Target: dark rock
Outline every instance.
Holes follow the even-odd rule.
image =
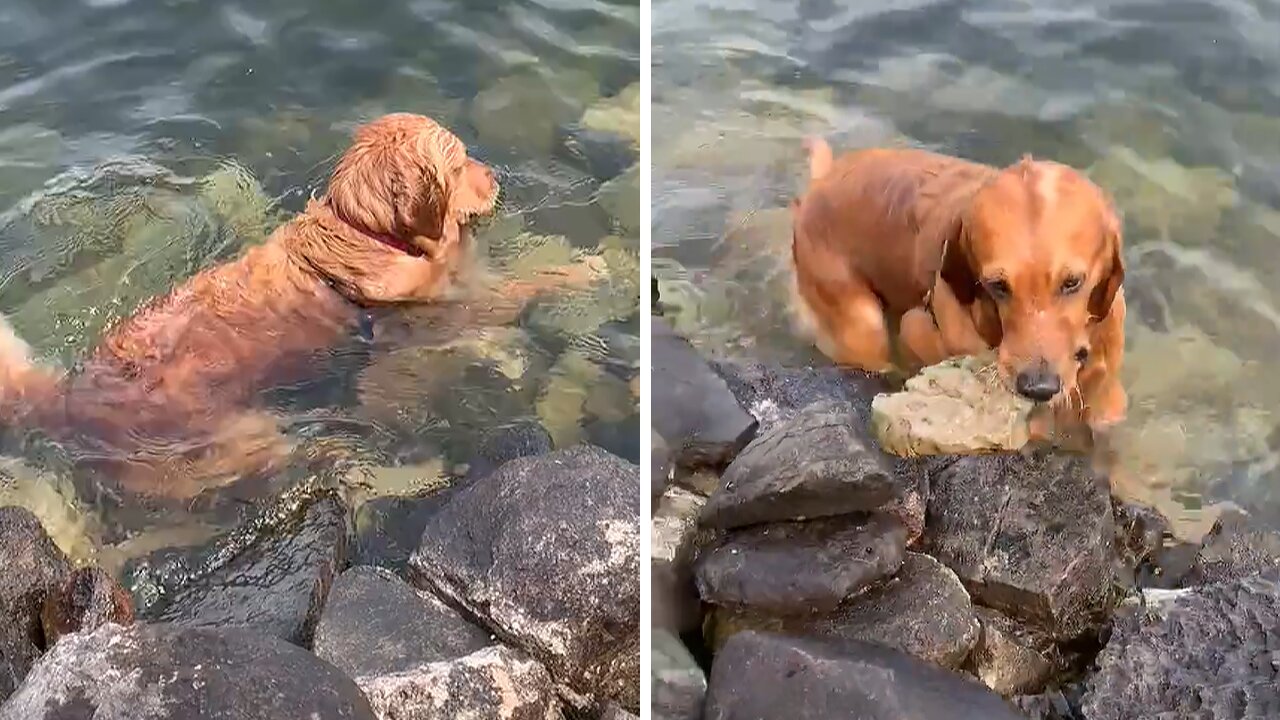
[[[47,594],[42,606],[41,617],[45,646],[51,646],[60,636],[83,631],[90,631],[106,623],[128,625],[134,621],[134,609],[132,597],[110,574],[100,568],[87,567],[77,569]]]
[[[39,662],[16,693],[0,709],[0,720],[65,720],[91,717],[95,720],[182,720],[218,718],[228,720],[296,720],[304,717],[325,720],[374,720],[375,716],[359,688],[341,672],[302,649],[256,631],[236,629],[185,628],[169,625],[135,625],[127,627],[109,624],[90,632],[65,636]]]
[[[995,694],[973,680],[923,662],[894,650],[862,642],[794,638],[768,633],[746,632],[734,636],[716,657],[711,674],[705,717],[709,720],[803,718],[807,720],[903,720],[1021,720],[1021,716]]]
[[[1200,546],[1174,540],[1169,520],[1155,508],[1135,503],[1113,501],[1113,512],[1117,529],[1117,546],[1120,556],[1117,579],[1127,586],[1169,588],[1180,586],[1195,561]]]
[[[835,612],[804,617],[769,615],[765,613],[717,608],[714,613],[713,642],[719,646],[733,635],[744,630],[774,631],[799,636],[865,641],[901,650],[929,662],[948,668],[960,668],[979,638],[979,626],[967,592],[952,572],[929,556],[908,552],[899,572],[883,583],[845,601]]]
[[[1080,709],[1080,703],[1079,692],[1065,692],[1061,690],[1052,690],[1041,694],[1014,697],[1010,701],[1031,720],[1086,720]],[[1078,689],[1074,685],[1072,690]]]
[[[672,453],[666,442],[656,430],[650,429],[651,447],[650,451],[651,461],[650,491],[651,497],[655,499],[661,496],[666,489],[671,479],[672,471]]]
[[[143,615],[151,622],[169,622],[190,627],[248,627],[305,647],[309,647],[332,580],[345,563],[347,534],[346,511],[335,497],[323,497],[311,503],[293,524],[280,527],[238,551],[233,558],[209,572],[192,578],[167,598],[150,607]]]
[[[670,447],[674,464],[684,468],[722,467],[732,459],[751,438],[757,424],[742,408],[722,380],[690,344],[682,338],[663,320],[655,317],[652,321],[652,368],[651,373],[653,429],[662,436]]]
[[[388,570],[366,566],[352,568],[339,576],[329,594],[328,601],[315,632],[314,653],[353,677],[385,675],[410,670],[420,665],[459,658],[494,644],[489,633],[472,624],[429,594],[416,591]]]
[[[460,491],[426,528],[420,546],[409,563],[413,584],[432,592],[478,619],[510,644],[521,648],[548,666],[567,697],[579,708],[612,700],[629,709],[639,706],[639,468],[590,445],[514,461]]]
[[[703,509],[702,522],[717,528],[729,528],[771,522],[807,519],[875,510],[902,496],[902,488],[880,450],[858,430],[859,422],[848,406],[816,406],[760,435],[748,445],[723,473],[719,487]]]
[[[40,618],[41,608],[49,592],[63,583],[71,571],[71,564],[63,553],[52,541],[35,515],[24,509],[16,507],[0,507],[0,702],[9,695],[22,680],[45,645]]]
[[[1056,649],[1051,638],[1032,629],[1023,627],[999,612],[986,608],[975,608],[981,627],[979,639],[970,656],[969,663],[975,674],[985,685],[1003,696],[1026,695],[1041,692],[1059,667]]]
[[[1191,568],[1182,580],[1182,585],[1195,586],[1238,579],[1280,568],[1280,533],[1252,526],[1248,515],[1240,512],[1227,512],[1218,518],[1210,532],[1206,535]]]
[[[754,363],[727,362],[712,362],[712,367],[726,382],[729,389],[739,402],[759,423],[761,433],[791,419],[813,405],[837,403],[852,406],[859,428],[870,428],[871,402],[878,393],[891,391],[891,386],[879,376],[859,371],[830,366],[820,367],[787,368]]]
[[[1203,718],[1207,720],[1280,717],[1280,693],[1273,656],[1280,643],[1280,587],[1275,572],[1180,592],[1173,601],[1155,611],[1141,610],[1118,613],[1110,639],[1097,660],[1098,671],[1086,681],[1083,715],[1090,720],[1138,720],[1142,718]]]
[[[717,548],[701,555],[695,572],[702,600],[722,607],[743,608],[780,615],[832,612],[847,598],[897,572],[903,561],[907,531],[895,517],[855,514],[806,522],[780,523],[753,526],[732,532]]]
[[[707,688],[707,677],[678,637],[656,629],[652,636],[651,671],[651,716],[653,720],[700,720]]]
[[[1021,621],[1039,623],[1057,639],[1074,639],[1096,631],[1105,623],[1116,600],[1114,569],[1118,561],[1109,485],[1093,473],[1087,458],[1062,454],[1037,453],[960,457],[932,476],[925,540],[927,551],[955,571],[980,604],[997,609]]]
[[[459,485],[450,485],[421,496],[387,496],[371,499],[360,506],[355,515],[355,548],[352,559],[353,564],[383,567],[398,572],[404,571],[413,552],[417,547],[423,532],[429,522],[459,489]]]
[[[708,533],[699,530],[697,519],[705,498],[678,487],[671,487],[656,504],[653,511],[650,558],[652,626],[680,632],[692,631],[702,626],[702,605],[694,582],[692,566],[695,552]]]
[[[542,665],[516,650],[500,646],[493,646],[453,660],[430,663],[392,674],[358,678],[357,681],[378,717],[390,720],[428,720],[436,718],[491,718],[495,720],[555,720],[562,717],[553,679]]]
[[[490,428],[483,431],[474,455],[469,462],[466,479],[471,480],[486,476],[511,460],[548,453],[554,449],[553,441],[548,431],[537,421],[520,421],[511,424]]]

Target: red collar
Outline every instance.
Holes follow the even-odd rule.
[[[360,232],[373,240],[412,257],[421,257],[426,254],[422,249],[397,237],[389,235],[369,232],[361,230]]]

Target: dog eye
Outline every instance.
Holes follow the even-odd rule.
[[[1083,284],[1083,277],[1078,275],[1073,275],[1066,278],[1062,283],[1059,291],[1061,295],[1066,296],[1073,294],[1079,290]]]
[[[988,292],[994,299],[1000,300],[1007,299],[1011,293],[1011,289],[1009,283],[1003,279],[996,279],[985,282],[985,285]]]

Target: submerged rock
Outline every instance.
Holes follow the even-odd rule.
[[[234,629],[187,628],[170,625],[136,625],[126,628],[109,623],[91,632],[65,636],[38,663],[15,694],[0,707],[0,720],[59,720],[89,716],[97,720],[188,720],[195,718],[274,720],[317,718],[325,720],[372,720],[376,717],[358,686],[341,672],[302,649],[259,632]]]
[[[0,702],[11,693],[25,677],[45,645],[40,617],[41,609],[47,597],[66,581],[72,571],[70,562],[51,540],[36,517],[24,508],[0,507]]]
[[[1058,639],[1073,639],[1099,630],[1114,605],[1115,527],[1108,483],[1094,474],[1087,458],[1062,454],[1042,453],[1025,455],[962,456],[932,475],[925,543],[928,552],[954,570],[980,604],[1002,611],[1019,620],[1037,624]]]
[[[861,642],[789,637],[770,633],[744,632],[732,637],[716,657],[711,674],[705,717],[709,720],[731,720],[735,718],[803,718],[807,720],[900,720],[905,717],[914,720],[1020,720],[1020,715],[979,683],[923,662],[895,650]]]
[[[732,532],[725,541],[699,558],[696,572],[700,594],[704,601],[723,607],[748,609],[782,615],[804,615],[834,611],[843,601],[898,571],[904,557],[907,530],[895,518],[881,515],[850,515],[803,522],[758,525]]]
[[[853,410],[844,405],[814,406],[757,436],[724,471],[720,485],[703,510],[702,522],[718,528],[731,528],[761,523],[805,519],[875,510],[902,496],[903,490],[879,449],[858,431],[859,422]]]
[[[639,706],[639,472],[637,467],[592,446],[580,446],[539,456],[515,460],[459,492],[425,529],[420,547],[409,563],[413,583],[464,609],[505,641],[526,651],[549,668],[567,698],[583,708],[612,700],[629,709]]]
[[[757,612],[716,608],[714,616],[713,643],[720,645],[739,632],[746,630],[776,631],[792,635],[870,642],[894,648],[942,667],[960,668],[979,638],[979,627],[969,595],[954,574],[928,555],[907,553],[901,569],[895,576],[847,600],[831,613],[806,616],[780,616]]]
[[[428,663],[390,674],[357,678],[357,682],[378,717],[387,720],[427,720],[435,718],[482,718],[486,720],[559,720],[562,716],[553,680],[544,667],[516,650],[495,645],[453,660]]]
[[[988,361],[968,357],[948,360],[924,369],[906,381],[903,391],[878,395],[872,403],[873,427],[881,446],[889,452],[906,457],[921,455],[964,454],[1019,449],[1027,443],[1029,436],[1027,419],[1034,405],[1000,383],[998,369]]]
[[[1272,573],[1185,591],[1159,610],[1120,613],[1110,639],[1097,660],[1098,671],[1087,681],[1083,709],[1088,720],[1136,720],[1156,717],[1222,719],[1280,717],[1280,690],[1272,657],[1280,640],[1280,583]]]
[[[611,133],[628,139],[637,146],[640,140],[640,83],[634,83],[612,97],[601,99],[586,109],[581,121],[582,126],[597,131]]]
[[[652,636],[651,671],[651,711],[653,720],[701,720],[708,679],[682,642],[676,636],[661,630],[655,630]]]
[[[334,584],[315,633],[314,653],[353,677],[385,675],[410,670],[424,664],[455,659],[492,645],[490,635],[429,594],[416,591],[388,570],[367,567],[354,567],[340,575]]]
[[[722,379],[712,370],[693,347],[660,318],[652,318],[652,348],[653,428],[671,448],[674,464],[683,468],[722,467],[734,458],[750,440],[757,424],[741,407]]]

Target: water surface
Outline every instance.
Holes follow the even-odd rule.
[[[1120,440],[1125,472],[1116,480],[1118,492],[1155,504],[1177,519],[1180,534],[1197,536],[1224,502],[1235,502],[1280,522],[1280,412],[1280,282],[1280,12],[1270,0],[1054,0],[1032,3],[997,0],[897,0],[874,3],[750,0],[654,0],[654,265],[664,296],[679,305],[675,323],[710,352],[757,355],[783,362],[824,362],[787,331],[785,258],[790,237],[786,205],[803,184],[803,136],[822,133],[839,149],[885,144],[923,147],[1000,165],[1030,153],[1081,167],[1114,196],[1125,217],[1129,321],[1126,378],[1132,413]]]
[[[428,114],[451,128],[499,174],[504,193],[498,213],[479,233],[478,243],[512,272],[582,254],[599,255],[608,278],[586,294],[547,297],[524,313],[473,327],[446,309],[408,310],[374,346],[335,348],[328,375],[266,396],[310,458],[335,458],[374,495],[422,493],[463,472],[480,432],[509,423],[540,422],[559,446],[589,440],[635,461],[639,454],[634,380],[638,361],[638,5],[608,0],[417,1],[285,0],[206,2],[187,0],[6,0],[0,7],[0,309],[45,358],[71,366],[84,355],[110,321],[130,312],[138,302],[259,240],[318,190],[357,123],[394,110]],[[99,478],[72,477],[65,453],[28,437],[9,437],[0,476],[0,500],[35,506],[79,557],[108,553],[116,560],[168,544],[195,543],[263,505],[277,488],[250,486],[182,512],[141,510],[100,489]]]

